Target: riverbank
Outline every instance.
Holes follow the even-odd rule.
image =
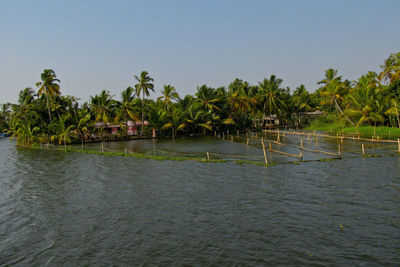
[[[379,126],[376,127],[372,126],[361,126],[357,128],[355,127],[348,127],[341,123],[320,123],[316,124],[312,124],[303,130],[310,130],[323,131],[331,134],[335,134],[339,133],[348,134],[359,135],[366,138],[380,137],[382,139],[396,139],[400,138],[400,128],[395,127]]]

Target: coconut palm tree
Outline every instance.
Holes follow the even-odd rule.
[[[161,91],[162,95],[162,96],[157,99],[162,101],[166,107],[166,108],[168,111],[173,100],[177,100],[179,99],[179,95],[176,90],[174,86],[170,85],[164,85],[164,89]]]
[[[54,130],[55,134],[51,136],[51,141],[57,141],[59,145],[61,145],[63,141],[64,145],[64,149],[66,149],[66,145],[67,141],[69,144],[71,141],[70,137],[70,133],[74,126],[75,125],[70,125],[68,126],[65,122],[66,118],[64,118],[63,116],[54,124]]]
[[[396,98],[392,97],[391,97],[389,101],[389,107],[386,111],[385,114],[389,116],[395,117],[397,120],[398,127],[400,128],[400,115],[399,111],[400,105],[399,101]]]
[[[171,128],[172,136],[173,141],[178,130],[180,130],[186,127],[187,126],[185,122],[186,121],[184,112],[178,107],[176,107],[172,109],[172,113],[169,119],[169,122],[165,124],[162,128],[163,129],[167,129]]]
[[[337,110],[348,121],[354,126],[355,126],[355,124],[343,111],[338,102],[343,100],[345,95],[347,95],[349,91],[349,83],[348,81],[344,82],[342,82],[338,79],[334,79],[330,81],[329,81],[322,89],[320,93],[322,97],[326,99],[324,103],[328,102],[331,106],[334,104]]]
[[[322,84],[326,85],[330,83],[332,81],[336,81],[340,82],[342,78],[342,76],[338,76],[338,70],[332,69],[334,68],[330,68],[325,71],[325,78],[317,83],[318,84]]]
[[[195,95],[196,97],[196,101],[200,103],[202,105],[204,109],[211,113],[212,111],[216,110],[220,110],[220,108],[216,106],[216,103],[220,100],[217,95],[215,90],[212,88],[205,86],[207,85],[203,85],[199,87],[197,87],[197,91]]]
[[[278,115],[278,111],[284,107],[285,105],[281,99],[280,96],[282,90],[281,90],[280,86],[283,81],[275,76],[271,74],[270,79],[264,78],[263,82],[259,82],[258,98],[261,103],[262,107],[263,117],[263,125],[267,115],[274,115],[274,114]]]
[[[367,77],[363,76],[359,80],[356,86],[348,96],[349,101],[351,106],[344,111],[344,115],[354,118],[358,119],[358,123],[354,126],[358,127],[365,122],[369,122],[370,124],[373,122],[382,122],[383,124],[384,119],[383,114],[384,110],[383,103],[387,101],[383,98],[378,98],[377,95],[376,88],[372,86]]]
[[[140,97],[140,93],[142,93],[142,128],[141,135],[143,135],[144,129],[144,97],[150,95],[150,91],[154,91],[154,85],[152,82],[155,80],[149,76],[147,71],[142,71],[139,77],[135,75],[134,76],[134,77],[138,83],[135,85],[136,95]]]
[[[41,75],[41,81],[36,83],[36,85],[38,88],[38,95],[45,95],[46,99],[47,106],[50,125],[52,121],[49,102],[50,102],[53,96],[60,95],[60,88],[59,84],[56,83],[61,81],[58,79],[56,79],[56,75],[54,71],[50,69],[45,69]]]
[[[106,124],[110,121],[113,115],[114,108],[116,104],[115,100],[113,100],[113,95],[111,95],[109,91],[103,90],[102,91],[99,95],[91,96],[91,106],[95,114],[95,121],[98,122],[102,122]]]
[[[379,80],[383,80],[390,81],[391,83],[395,81],[396,80],[400,80],[400,52],[392,54],[384,61],[384,64],[380,66],[383,70],[382,71],[378,76]]]
[[[133,92],[134,94],[134,88],[130,87],[129,87],[121,92],[121,96],[122,100],[118,104],[117,115],[115,118],[115,123],[119,123],[121,119],[125,121],[130,120],[138,121],[140,120],[136,113],[136,106],[134,102],[135,98]]]

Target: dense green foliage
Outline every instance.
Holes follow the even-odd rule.
[[[124,121],[148,121],[150,125],[146,126],[141,123],[141,134],[150,136],[153,129],[157,132],[157,136],[170,136],[196,134],[209,134],[229,130],[233,132],[265,127],[268,116],[276,115],[280,122],[280,126],[288,128],[296,128],[304,124],[304,113],[319,110],[325,114],[313,123],[314,128],[322,128],[330,124],[333,128],[356,127],[366,125],[399,127],[400,83],[400,53],[391,55],[385,60],[380,73],[369,72],[355,81],[346,80],[339,76],[337,70],[331,69],[326,70],[324,78],[317,83],[321,86],[313,93],[309,93],[303,85],[298,86],[293,93],[287,88],[281,86],[282,80],[273,75],[260,81],[257,85],[251,85],[245,81],[236,79],[226,87],[212,88],[206,85],[198,86],[195,95],[180,96],[173,85],[165,85],[162,91],[162,96],[156,100],[146,99],[154,89],[153,80],[146,71],[134,77],[136,83],[121,92],[119,101],[105,89],[97,95],[91,97],[89,102],[79,103],[76,97],[61,94],[60,81],[53,70],[45,69],[36,85],[37,89],[27,88],[20,91],[17,104],[3,104],[0,115],[0,132],[6,131],[16,138],[18,144],[49,143],[64,145],[74,140],[84,142],[94,139],[124,138],[128,135]],[[117,135],[111,135],[102,128],[96,128],[95,123],[121,124],[121,130]]]

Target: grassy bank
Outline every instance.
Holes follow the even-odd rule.
[[[377,135],[381,139],[396,139],[400,138],[400,128],[395,127],[377,126],[378,127],[370,126],[361,126],[357,128],[353,127],[345,126],[345,124],[341,122],[335,123],[318,122],[312,124],[308,127],[306,127],[305,130],[312,130],[323,131],[327,132],[331,134],[341,133],[348,134],[358,134],[365,138],[371,138]]]

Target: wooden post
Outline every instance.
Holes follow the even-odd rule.
[[[217,135],[215,130],[214,133],[215,138]]]
[[[303,143],[302,139],[300,139],[300,143],[301,151],[303,148]]]
[[[308,134],[308,136],[307,140],[310,141],[310,134]]]
[[[234,135],[231,135],[231,139],[232,143],[234,139],[233,136]]]
[[[247,142],[246,145],[249,145],[249,138],[247,138]]]
[[[277,142],[280,142],[280,131],[278,129]]]
[[[262,148],[263,146],[263,151],[264,155],[265,163],[268,164],[268,160],[266,155],[265,146],[263,138],[261,138]]]
[[[251,132],[251,138],[254,139],[254,134],[255,133]]]
[[[398,151],[400,154],[400,139],[398,139]]]
[[[124,151],[124,155],[126,155],[127,151],[127,147],[125,147]]]
[[[271,153],[272,149],[272,145],[270,141],[269,146],[269,150]]]
[[[343,144],[344,140],[343,135],[341,138],[341,144]]]
[[[104,152],[104,143],[102,141],[101,145],[102,143],[101,147],[103,154]]]
[[[362,155],[365,155],[365,148],[363,143],[362,146]]]
[[[210,159],[209,152],[207,152],[207,159],[209,162]]]
[[[316,149],[318,149],[318,137],[315,138],[316,145]]]
[[[339,143],[338,148],[338,155],[341,156],[341,146]]]

